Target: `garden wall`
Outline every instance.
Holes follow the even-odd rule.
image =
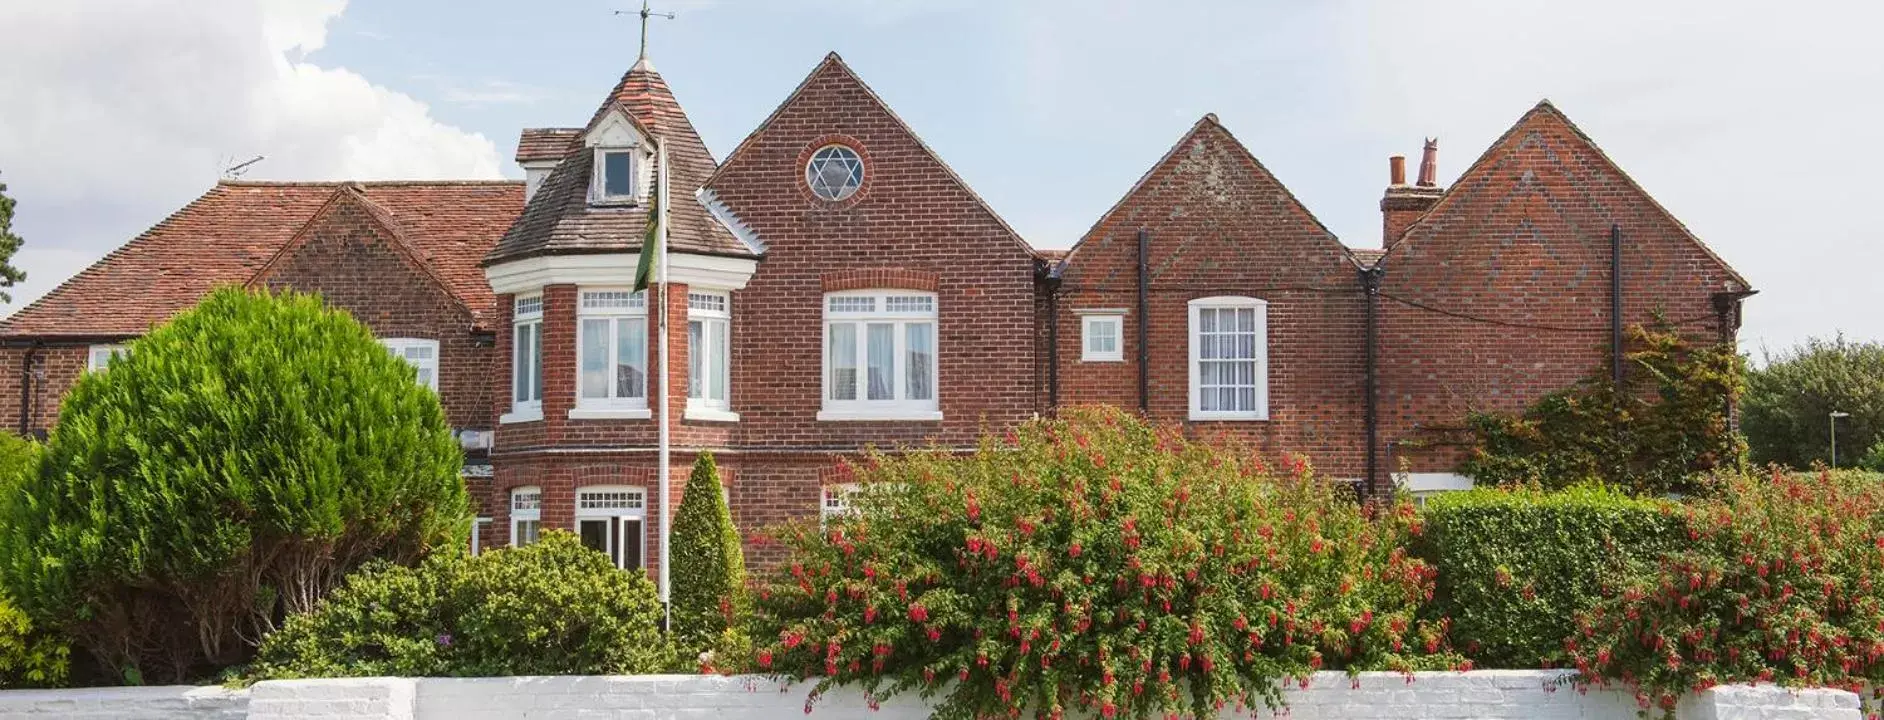
[[[474,679],[349,679],[263,682],[246,691],[183,687],[0,692],[0,718],[42,718],[196,720],[756,720],[804,716],[805,686],[788,687],[757,677],[641,676],[633,677],[525,677]],[[1412,681],[1393,673],[1368,673],[1354,680],[1341,673],[1321,673],[1309,687],[1289,689],[1290,720],[1474,718],[1484,720],[1627,720],[1637,717],[1632,695],[1616,690],[1579,691],[1558,687],[1561,671],[1482,671],[1469,673],[1418,673]],[[1677,713],[1681,720],[1861,720],[1858,697],[1850,692],[1738,686],[1714,689],[1685,699]],[[856,693],[834,692],[812,709],[811,720],[920,720],[928,716],[922,703],[910,697],[871,710]]]

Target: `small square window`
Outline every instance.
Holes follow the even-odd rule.
[[[89,348],[87,366],[87,370],[96,372],[106,369],[112,359],[125,355],[127,351],[125,345],[109,344],[107,345],[94,345]]]
[[[595,155],[595,164],[591,192],[592,201],[596,203],[632,203],[639,194],[634,150],[625,149],[597,148]]]
[[[1118,314],[1082,314],[1082,346],[1081,361],[1086,362],[1123,362],[1123,316]]]

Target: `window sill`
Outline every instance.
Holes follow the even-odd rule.
[[[1082,356],[1079,362],[1086,363],[1124,363],[1124,357],[1088,357]]]
[[[699,407],[689,407],[684,412],[683,418],[687,420],[713,422],[737,422],[741,419],[739,414],[730,410]]]
[[[943,414],[939,411],[863,411],[841,410],[822,410],[817,415],[817,421],[858,422],[934,422],[943,420]]]
[[[541,421],[544,417],[540,408],[521,408],[499,416],[499,424],[511,424]]]
[[[1267,422],[1269,418],[1266,413],[1207,412],[1197,411],[1191,411],[1188,416],[1188,420],[1195,422]]]
[[[573,420],[643,420],[651,418],[651,410],[644,408],[587,408],[577,407],[568,411],[567,418]]]

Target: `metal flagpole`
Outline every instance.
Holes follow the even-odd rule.
[[[669,185],[668,160],[664,141],[656,138],[658,211],[657,225],[658,243],[659,347],[659,368],[660,415],[658,426],[658,488],[660,499],[659,544],[659,592],[664,614],[664,626],[671,628],[670,575],[669,541],[671,522],[670,472],[671,466],[670,423],[670,379],[672,375],[669,367],[668,272],[667,252]]]

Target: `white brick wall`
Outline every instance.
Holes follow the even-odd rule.
[[[241,720],[247,716],[248,692],[214,687],[164,686],[137,688],[103,688],[60,690],[21,690],[0,692],[0,720],[55,718],[77,720]]]
[[[520,677],[477,679],[351,679],[263,682],[246,692],[211,688],[159,688],[0,692],[0,720],[34,718],[197,720],[657,720],[766,720],[803,716],[807,685],[789,687],[758,677],[638,676],[630,677]],[[1633,720],[1637,709],[1631,693],[1608,688],[1582,692],[1559,685],[1557,671],[1481,671],[1470,673],[1418,673],[1411,680],[1393,673],[1369,673],[1352,679],[1341,673],[1320,673],[1307,688],[1289,688],[1289,720],[1420,720],[1453,718],[1479,720]],[[1772,686],[1719,688],[1686,698],[1678,709],[1678,720],[1862,720],[1857,695],[1831,690],[1790,691]],[[811,720],[924,720],[929,713],[914,697],[900,698],[873,712],[856,692],[837,691],[819,701]]]

